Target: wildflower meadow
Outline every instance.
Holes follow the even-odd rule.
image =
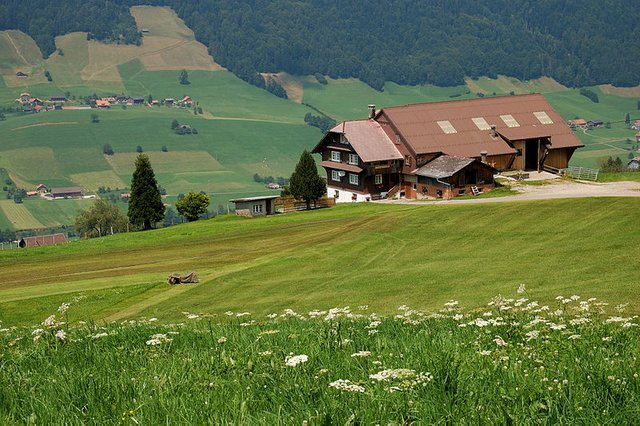
[[[631,424],[640,419],[640,354],[638,317],[625,315],[625,306],[610,306],[595,299],[559,295],[554,304],[541,305],[529,299],[523,285],[515,298],[495,297],[483,309],[465,310],[455,301],[448,302],[439,312],[428,313],[401,306],[394,316],[378,316],[365,306],[338,308],[299,313],[289,309],[259,317],[246,312],[230,312],[217,316],[185,311],[181,322],[164,323],[155,317],[103,324],[87,323],[74,316],[74,303],[61,305],[60,310],[32,327],[0,328],[0,424],[27,423],[170,424],[438,424],[570,423]]]

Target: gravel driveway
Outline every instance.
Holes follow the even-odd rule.
[[[540,185],[530,185],[514,182],[512,184],[512,188],[520,193],[512,196],[468,199],[436,200],[431,200],[419,201],[402,199],[400,200],[383,200],[379,202],[418,204],[458,204],[481,203],[510,202],[524,200],[536,200],[570,198],[595,197],[640,197],[640,182],[622,182],[600,183],[578,181],[574,182],[570,181],[557,179],[548,181],[544,184]]]

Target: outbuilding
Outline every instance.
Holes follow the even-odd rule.
[[[412,187],[416,194],[406,194],[411,198],[420,198],[431,197],[449,199],[461,195],[473,195],[490,190],[494,187],[494,175],[498,171],[489,165],[476,159],[446,155],[440,155],[412,173],[417,176],[417,180]]]
[[[236,214],[243,216],[254,216],[271,215],[275,214],[275,200],[280,197],[277,195],[270,195],[266,196],[260,196],[244,198],[232,199],[230,201],[236,204]]]
[[[51,189],[51,195],[54,199],[57,198],[77,198],[82,197],[82,189],[79,187],[69,187],[65,188],[55,188]]]
[[[22,248],[39,247],[59,244],[67,242],[67,238],[65,234],[61,233],[53,234],[39,236],[33,236],[21,238],[18,243],[18,247]]]

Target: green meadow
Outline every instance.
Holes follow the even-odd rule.
[[[132,12],[140,27],[151,29],[141,46],[114,46],[86,40],[86,33],[74,33],[56,38],[56,44],[64,51],[43,59],[33,40],[19,31],[0,31],[0,107],[16,107],[15,99],[23,92],[45,99],[55,94],[68,93],[72,104],[78,104],[81,98],[94,94],[105,96],[123,93],[132,96],[181,99],[184,95],[190,95],[202,112],[197,114],[192,109],[139,106],[115,106],[110,110],[68,110],[24,115],[8,114],[0,124],[0,168],[4,168],[18,187],[30,190],[41,182],[51,187],[80,186],[90,194],[100,187],[123,188],[128,187],[137,146],[150,155],[159,182],[168,192],[167,203],[173,203],[178,194],[190,191],[206,191],[212,198],[212,209],[219,204],[227,205],[230,198],[270,193],[263,186],[253,181],[252,175],[289,177],[302,150],[313,148],[322,135],[319,130],[304,124],[304,114],[323,112],[338,121],[366,117],[368,104],[375,104],[378,108],[411,103],[441,101],[487,96],[542,92],[564,119],[580,117],[611,122],[611,129],[602,128],[576,133],[586,146],[575,153],[571,164],[596,168],[600,159],[612,156],[626,160],[634,143],[628,143],[635,133],[627,129],[623,121],[627,112],[634,118],[640,118],[634,89],[592,88],[601,98],[597,104],[547,77],[527,82],[508,77],[467,79],[465,85],[445,88],[430,86],[406,87],[388,81],[381,93],[355,79],[327,79],[327,84],[320,84],[315,77],[279,75],[280,80],[290,93],[290,100],[281,99],[242,81],[216,64],[182,21],[169,8],[133,7]],[[38,223],[73,223],[74,209],[38,209],[30,210],[34,218],[17,215],[11,221],[0,212],[0,225],[15,230],[32,228]],[[178,136],[169,128],[174,119],[197,129],[198,135]],[[178,78],[181,68],[188,69],[190,85],[181,85]],[[110,157],[103,155],[102,148],[108,142],[116,153]],[[16,70],[29,72],[29,78],[15,78]],[[43,74],[47,69],[54,80],[48,83]],[[99,123],[91,123],[91,114],[98,114]]]
[[[471,309],[485,303],[496,294],[506,294],[523,282],[539,301],[547,303],[558,295],[577,294],[606,300],[612,304],[629,303],[629,311],[640,312],[640,301],[636,296],[636,260],[640,254],[639,234],[633,232],[638,199],[613,198],[609,199],[582,199],[453,206],[387,205],[370,204],[339,206],[332,209],[251,219],[228,216],[142,233],[131,233],[38,249],[1,251],[0,262],[4,280],[0,286],[0,321],[9,326],[36,322],[61,303],[82,296],[85,302],[77,306],[77,315],[86,320],[101,321],[143,316],[174,320],[184,311],[217,314],[230,310],[248,310],[259,315],[288,308],[299,310],[324,309],[336,306],[366,304],[380,314],[389,314],[404,303],[420,309],[434,309],[453,297]],[[170,273],[182,273],[193,270],[200,275],[201,284],[169,287],[165,281]]]

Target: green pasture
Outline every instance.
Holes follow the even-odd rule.
[[[253,219],[229,216],[142,233],[133,233],[39,249],[0,252],[3,281],[0,287],[0,320],[9,325],[39,321],[60,302],[82,294],[92,301],[78,314],[97,321],[143,315],[174,319],[183,311],[218,313],[234,310],[264,313],[290,308],[301,310],[367,304],[380,313],[390,313],[402,303],[429,310],[453,298],[470,307],[481,305],[498,293],[508,293],[522,282],[537,299],[547,302],[559,295],[577,294],[627,304],[634,313],[640,311],[635,285],[640,243],[638,234],[634,232],[636,212],[640,205],[638,199],[608,198],[443,206],[403,206],[368,204],[341,206],[325,210]],[[170,273],[197,270],[201,284],[169,287],[164,282]],[[123,302],[116,304],[105,295],[122,291]],[[29,306],[37,307],[25,312],[26,301]]]

